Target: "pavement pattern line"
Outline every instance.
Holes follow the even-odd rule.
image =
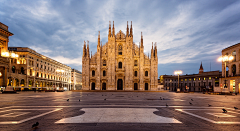
[[[215,121],[204,117],[188,112],[183,110],[199,110],[197,109],[174,109],[176,110],[187,114],[193,116],[204,120],[215,124],[240,124],[240,122],[236,122],[222,121]],[[207,110],[209,109],[204,109]],[[201,110],[203,110],[202,108]],[[209,110],[211,110],[210,108]]]
[[[167,106],[169,107],[163,106],[157,106],[141,105],[118,105],[113,104],[109,105],[77,105],[61,106],[11,106],[8,108],[16,108],[25,107],[29,108],[38,107],[36,108],[43,107],[47,107],[51,108],[49,107],[58,108],[68,108],[73,107],[71,108],[80,107],[132,107],[130,106],[138,108],[144,107],[149,108],[197,108],[206,109],[204,108],[208,109],[223,108],[231,110],[235,110],[234,109],[223,107],[206,107],[190,106]]]
[[[67,118],[64,118],[54,123],[183,123],[174,118],[170,118],[156,115],[152,112],[158,111],[160,110],[149,108],[84,108],[80,110],[85,112],[85,113],[81,115]]]
[[[0,124],[19,124],[33,119],[46,115],[51,113],[54,112],[61,110],[63,108],[57,108],[57,109],[49,111],[50,112],[46,112],[35,116],[31,117],[18,121],[6,121],[0,122]],[[50,110],[48,109],[11,109],[14,110]]]

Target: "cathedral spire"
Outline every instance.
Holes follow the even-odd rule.
[[[153,46],[153,42],[152,41],[152,45],[151,54],[151,58],[153,58],[154,54]]]
[[[155,42],[155,50],[154,48],[155,53],[155,57],[157,57],[157,42]]]
[[[83,53],[83,56],[86,57],[86,43],[84,39]]]
[[[113,26],[112,31],[112,35],[115,36],[115,31],[114,24],[114,20],[113,22]]]
[[[141,34],[141,47],[143,47],[143,40],[142,31]]]
[[[132,21],[131,21],[130,34],[130,36],[133,36],[132,31]]]
[[[111,21],[109,21],[109,32],[108,36],[111,36]]]
[[[100,47],[100,32],[99,30],[98,37],[98,47]]]
[[[87,57],[89,57],[89,41],[87,41]]]
[[[129,31],[128,22],[127,20],[127,27],[126,36],[130,35],[129,34]]]

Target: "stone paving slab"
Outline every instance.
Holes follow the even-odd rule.
[[[0,130],[33,130],[31,127],[33,123],[38,121],[40,124],[36,130],[240,130],[240,110],[234,110],[234,106],[240,107],[240,96],[209,95],[197,93],[183,93],[161,92],[74,92],[69,91],[65,92],[19,92],[19,94],[0,94]],[[229,111],[226,113],[222,113],[222,108],[223,108]],[[16,122],[11,124],[3,122]],[[160,97],[166,99],[161,101]],[[208,103],[213,106],[208,107]],[[169,105],[167,108],[165,104]],[[84,122],[83,120],[89,120]],[[189,104],[190,101],[192,105]]]

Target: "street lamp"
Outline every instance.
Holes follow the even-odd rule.
[[[18,58],[19,57],[18,54],[16,54],[13,52],[8,53],[10,52],[2,52],[1,55],[3,57],[9,58],[10,59],[9,62],[9,77],[11,78],[11,58]],[[5,91],[8,92],[8,91],[12,92],[13,90],[11,83],[11,81],[9,81],[9,86],[8,84]]]
[[[233,60],[233,56],[232,56],[224,55],[226,56],[222,56],[218,58],[219,63],[220,62],[224,62],[225,64],[225,83],[224,88],[227,88],[226,83],[226,74],[227,76],[226,71],[226,62],[228,62],[232,60]]]
[[[178,87],[177,91],[180,91],[179,86],[179,74],[182,74],[182,71],[180,70],[178,70],[173,73],[176,75],[178,75]]]

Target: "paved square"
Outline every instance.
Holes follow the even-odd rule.
[[[240,96],[231,96],[209,95],[198,93],[184,93],[162,92],[74,92],[69,91],[65,92],[21,92],[18,94],[0,94],[1,103],[0,106],[0,130],[31,130],[32,124],[39,122],[40,124],[36,130],[240,130],[240,110],[234,110],[234,106],[240,106]],[[223,108],[227,110],[227,114],[222,112]],[[213,106],[208,107],[208,103]],[[160,97],[165,99],[161,100]],[[189,104],[190,101],[192,105]]]

